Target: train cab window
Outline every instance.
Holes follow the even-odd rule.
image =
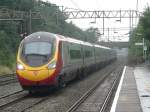
[[[80,59],[81,57],[81,51],[80,50],[76,50],[70,49],[70,58],[73,59]]]
[[[24,47],[23,45],[21,56],[22,58],[25,62],[27,64],[30,66],[35,67],[37,67],[45,64],[49,62],[48,61],[52,58],[53,52],[54,47],[52,43],[48,42],[32,42],[24,44]]]
[[[26,55],[31,54],[47,55],[51,55],[52,51],[51,52],[52,46],[53,45],[47,42],[31,42],[33,43],[29,43],[25,45],[25,53]]]

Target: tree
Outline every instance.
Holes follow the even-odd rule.
[[[36,0],[0,0],[0,6],[2,6],[6,7],[10,9],[24,11],[28,11],[32,9],[34,7]]]
[[[97,43],[99,31],[98,28],[92,28],[92,27],[88,29],[87,28],[86,33],[87,41],[95,43],[96,41]]]
[[[143,28],[143,32],[142,33],[144,38],[150,40],[150,7],[147,7],[144,12],[142,17],[140,19],[140,24]]]
[[[139,22],[136,28],[131,31],[130,34],[129,53],[129,57],[133,59],[137,58],[139,59],[140,57],[140,61],[143,57],[143,46],[135,46],[135,43],[142,43],[143,38],[145,38],[146,45],[148,49],[147,52],[147,56],[149,56],[150,50],[150,41],[149,43],[150,39],[150,7],[147,7],[143,13],[143,15],[144,16],[140,17]]]

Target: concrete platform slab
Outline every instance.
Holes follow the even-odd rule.
[[[135,77],[137,85],[139,96],[141,104],[141,105],[143,112],[150,112],[150,66],[148,65],[140,65],[142,66],[135,67],[134,72]]]
[[[130,67],[126,67],[126,69],[125,69],[121,79],[122,80],[119,85],[121,89],[118,91],[120,91],[118,95],[118,97],[116,101],[116,103],[115,110],[113,107],[115,104],[113,103],[111,110],[111,112],[142,112],[140,101],[138,93],[135,79],[134,74],[134,68]],[[121,83],[121,87],[120,85]],[[116,99],[116,96],[115,97]],[[115,102],[115,99],[114,100]]]

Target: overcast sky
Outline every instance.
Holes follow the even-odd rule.
[[[46,1],[50,1],[51,3],[55,3],[55,4],[64,6],[74,8],[79,8],[83,10],[111,10],[115,9],[113,10],[120,9],[136,9],[136,6],[137,0],[43,0]],[[150,0],[138,0],[138,5],[140,11],[141,9],[141,12],[148,2],[150,5]]]
[[[142,12],[147,5],[150,5],[150,0],[43,0],[44,1],[48,1],[51,3],[57,4],[57,5],[66,7],[79,9],[82,10],[136,10],[137,1],[138,1],[138,10]],[[127,34],[129,31],[129,19],[122,19],[122,21],[120,22],[116,22],[116,19],[105,19],[105,26],[106,30],[104,36],[100,39],[104,40],[108,40],[107,37],[108,37],[108,33],[107,29],[109,28],[110,30],[109,32],[110,40],[114,40],[115,41],[119,40],[119,41],[123,40],[124,41],[128,41],[128,35],[124,35]],[[100,19],[96,19],[96,24],[91,24],[92,21],[95,21],[95,19],[80,19],[78,20],[67,20],[69,21],[73,21],[74,24],[79,27],[83,29],[84,30],[92,26],[92,27],[99,28],[101,33],[102,31],[102,22],[104,22]],[[138,24],[137,23],[137,20],[134,20],[134,25]],[[118,32],[119,33],[114,33],[114,32]]]

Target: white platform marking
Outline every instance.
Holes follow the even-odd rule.
[[[124,77],[126,69],[126,65],[123,70],[123,72],[120,80],[119,85],[117,89],[117,91],[114,98],[112,106],[110,112],[115,112],[116,110],[117,103],[121,89],[123,82]]]

